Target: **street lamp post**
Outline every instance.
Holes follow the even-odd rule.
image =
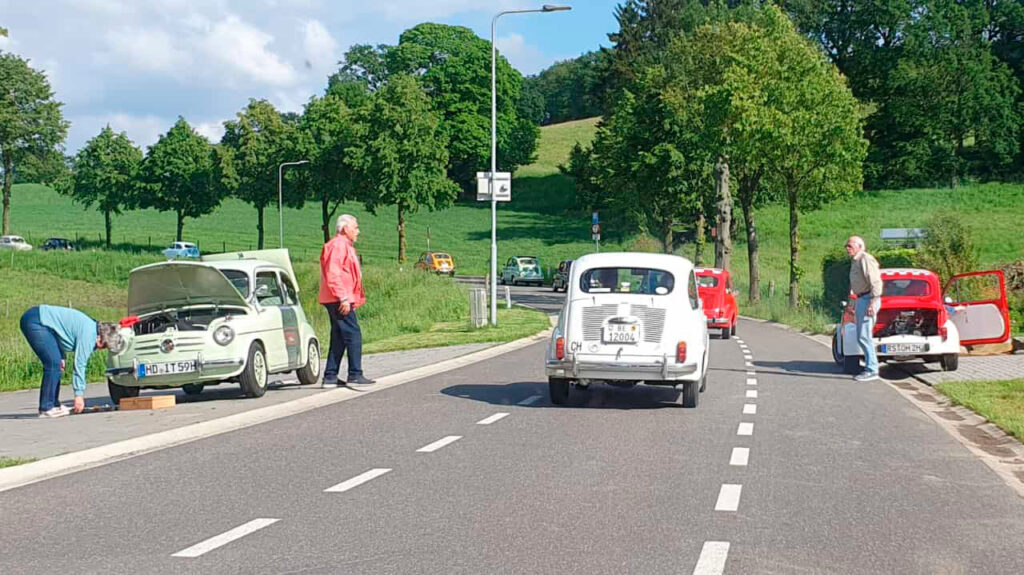
[[[278,189],[279,219],[279,247],[283,249],[283,206],[282,183],[283,167],[287,166],[309,164],[309,160],[299,160],[301,161],[290,162],[286,162],[279,165]]]
[[[571,6],[555,5],[543,5],[541,9],[513,10],[500,12],[493,17],[491,29],[491,132],[491,161],[488,185],[491,201],[491,253],[490,278],[491,282],[490,291],[491,300],[490,315],[492,325],[497,325],[497,253],[496,230],[496,213],[497,201],[494,186],[494,178],[497,170],[496,161],[497,150],[496,119],[496,57],[495,40],[496,24],[498,19],[505,14],[511,14],[564,11],[571,10]]]

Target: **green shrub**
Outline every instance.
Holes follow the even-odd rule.
[[[940,212],[928,220],[926,236],[921,247],[919,260],[923,266],[936,272],[945,280],[957,274],[978,270],[979,262],[978,253],[974,246],[972,230],[962,221],[961,216],[953,212]]]

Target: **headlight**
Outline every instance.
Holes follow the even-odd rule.
[[[118,337],[109,345],[108,352],[112,355],[119,355],[127,349],[134,334],[130,328],[122,328],[118,330]]]
[[[213,338],[216,343],[220,345],[225,346],[232,342],[235,336],[234,330],[230,327],[226,325],[222,325],[215,330],[213,334]]]

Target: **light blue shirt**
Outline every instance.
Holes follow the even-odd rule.
[[[98,323],[81,311],[69,308],[56,306],[39,305],[40,324],[51,329],[56,334],[62,355],[69,352],[74,352],[74,366],[72,384],[75,396],[80,396],[84,395],[86,384],[85,375],[89,359],[96,347]]]

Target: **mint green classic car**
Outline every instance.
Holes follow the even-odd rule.
[[[527,257],[521,256],[509,258],[500,275],[499,279],[502,284],[509,284],[513,285],[526,284],[534,284],[538,286],[542,285],[544,278],[541,266],[538,258],[531,256]]]
[[[129,280],[128,316],[121,321],[122,347],[109,350],[106,372],[111,399],[117,404],[121,398],[138,396],[140,389],[182,387],[186,394],[200,394],[205,385],[226,382],[238,383],[246,397],[260,397],[266,392],[269,374],[295,371],[301,384],[314,384],[320,376],[320,349],[318,340],[300,305],[297,286],[287,249],[205,255],[199,262],[174,261],[143,266],[132,270]]]

